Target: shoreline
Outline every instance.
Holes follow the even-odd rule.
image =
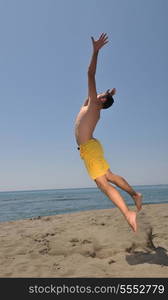
[[[55,217],[59,216],[70,215],[81,213],[90,212],[96,211],[94,212],[100,211],[109,210],[117,208],[116,206],[112,206],[111,208],[107,208],[101,209],[103,208],[94,209],[82,210],[70,212],[66,212],[62,213],[47,215],[38,215],[25,218],[9,220],[5,221],[0,221],[0,225],[4,223],[16,222],[28,220],[34,220],[43,218],[47,217],[51,217],[55,216]],[[162,202],[156,203],[152,202],[148,203],[143,203],[143,208],[144,206],[153,205],[158,205],[163,204],[168,205],[168,199],[167,202]],[[129,207],[133,207],[134,209],[135,205],[133,204],[128,204],[127,202],[127,206]]]
[[[142,211],[137,215],[138,227],[138,232],[134,234],[117,208],[83,211],[59,215],[44,216],[14,221],[6,221],[0,223],[0,239],[1,243],[0,256],[0,277],[37,277],[41,278],[46,277],[103,277],[107,278],[124,277],[168,277],[168,210],[168,203],[163,204],[144,204]]]

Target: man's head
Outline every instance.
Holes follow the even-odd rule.
[[[109,90],[108,89],[105,93],[98,95],[98,98],[101,102],[101,107],[102,109],[106,109],[110,107],[111,107],[114,102],[114,100],[112,96],[116,93],[116,89],[114,87],[111,91]]]

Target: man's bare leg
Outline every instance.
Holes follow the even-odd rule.
[[[120,188],[125,191],[132,197],[134,201],[138,211],[140,211],[142,207],[142,194],[135,191],[128,183],[124,178],[111,172],[112,171],[108,170],[105,176],[106,176],[106,179]]]
[[[120,210],[135,233],[137,231],[136,212],[133,211],[128,208],[124,200],[120,194],[114,187],[109,184],[107,180],[105,175],[104,175],[95,179],[95,181],[97,185],[108,197]]]

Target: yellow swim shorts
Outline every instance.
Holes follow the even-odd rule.
[[[83,159],[86,167],[89,174],[92,179],[96,179],[96,178],[105,174],[110,167],[104,157],[104,153],[103,148],[101,144],[97,139],[93,138],[92,138],[85,143],[80,145],[79,150],[80,148],[80,155],[82,159]]]

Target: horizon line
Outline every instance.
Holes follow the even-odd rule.
[[[41,188],[27,189],[11,190],[6,190],[0,191],[0,193],[7,192],[23,192],[38,191],[45,191],[56,190],[71,189],[85,189],[98,188],[95,186],[96,187],[90,186],[88,187],[71,187],[67,188],[69,187],[59,188]],[[133,187],[138,186],[155,186],[168,185],[168,183],[160,183],[156,184],[136,184],[132,185]]]

